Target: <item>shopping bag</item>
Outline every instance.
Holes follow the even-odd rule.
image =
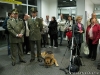
[[[99,40],[99,45],[100,43],[100,38]]]
[[[86,46],[85,44],[84,49],[83,51],[85,55],[89,55],[89,49],[87,45]]]

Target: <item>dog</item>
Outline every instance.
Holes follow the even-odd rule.
[[[41,55],[44,60],[45,67],[46,65],[48,67],[53,65],[54,64],[57,66],[59,66],[56,59],[55,59],[54,55],[52,51],[45,51],[41,53]]]

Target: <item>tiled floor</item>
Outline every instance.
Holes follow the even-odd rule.
[[[54,65],[49,68],[45,68],[47,67],[43,66],[43,62],[41,63],[40,63],[36,61],[32,63],[29,62],[30,58],[30,55],[25,55],[24,57],[27,62],[27,63],[24,64],[20,63],[17,61],[17,64],[14,66],[11,65],[11,60],[7,55],[7,51],[6,47],[2,48],[0,48],[0,75],[67,75],[62,71],[58,69],[63,68],[64,68],[68,67],[69,63],[70,53],[70,49],[69,51],[67,47],[65,46],[67,45],[62,45],[64,46],[59,46],[59,48],[58,49],[50,48],[42,48],[42,51],[48,50],[52,50],[54,52],[55,56],[56,60],[57,59],[59,66],[60,67],[57,67]],[[84,62],[85,66],[81,66],[80,69],[80,70],[77,74],[78,75],[100,75],[100,70],[97,70],[97,63],[99,62],[100,58],[100,52],[98,49],[98,57],[96,61],[92,61],[86,58],[86,56],[82,53],[83,58],[82,58]],[[70,73],[66,74],[69,75],[69,74]],[[75,74],[73,74],[73,75],[77,75]],[[88,73],[90,72],[91,74]],[[64,44],[66,44],[65,42]],[[83,47],[82,48],[83,50]],[[65,52],[66,51],[68,52]]]

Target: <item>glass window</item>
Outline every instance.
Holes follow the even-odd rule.
[[[8,13],[11,9],[12,11],[12,5],[10,4],[4,3],[0,3],[0,47],[3,46],[7,45],[7,41],[6,38],[7,40],[6,36],[5,31],[2,27],[2,23],[3,24],[5,19],[8,15]]]
[[[20,14],[21,13],[27,13],[27,7],[22,5],[15,5],[15,8],[17,8]]]
[[[37,6],[37,0],[29,0],[28,3],[29,5],[33,5]]]
[[[30,5],[34,5],[37,6],[37,0],[28,0],[28,4]],[[16,1],[20,1],[25,4],[26,4],[26,0],[18,0]]]
[[[16,0],[21,2],[25,4],[26,4],[26,0]]]

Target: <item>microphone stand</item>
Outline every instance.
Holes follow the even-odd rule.
[[[74,34],[74,26],[72,26],[72,38],[70,50],[71,50],[70,61],[70,65],[68,67],[68,72],[66,72],[66,68],[60,68],[60,70],[64,71],[66,74],[68,74],[66,73],[73,74],[70,72],[72,61],[73,55],[72,57],[72,52],[74,49],[74,39],[75,41]],[[65,53],[66,53],[66,52],[65,51]]]

